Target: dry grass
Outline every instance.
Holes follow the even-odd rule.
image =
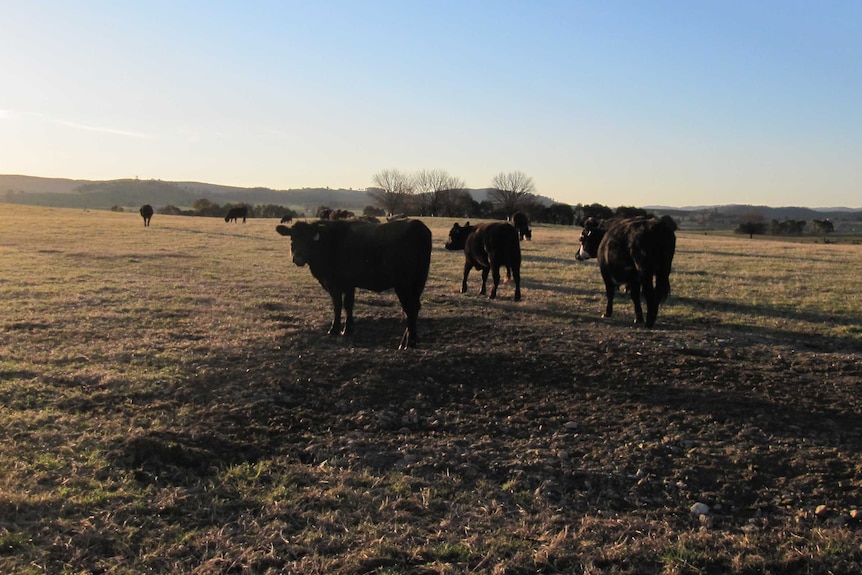
[[[604,294],[595,264],[573,260],[578,229],[538,227],[524,248],[524,301],[516,304],[507,285],[495,303],[478,297],[478,276],[470,278],[470,294],[458,294],[462,257],[441,247],[452,220],[428,220],[436,241],[420,321],[420,349],[399,353],[400,317],[394,294],[358,294],[356,332],[350,340],[324,336],[330,317],[328,298],[308,272],[290,263],[288,243],[274,232],[274,219],[227,225],[222,220],[157,216],[146,230],[138,214],[2,206],[0,246],[0,427],[0,572],[19,573],[668,573],[855,573],[862,569],[858,509],[862,504],[862,324],[862,302],[854,292],[862,246],[798,244],[679,233],[671,301],[661,309],[656,330],[635,328],[630,303],[621,298],[613,320],[600,321]],[[698,500],[711,506],[708,516],[694,518],[688,509]]]

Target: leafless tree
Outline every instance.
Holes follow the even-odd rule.
[[[475,203],[471,194],[468,190],[463,189],[443,190],[437,196],[438,200],[435,214],[445,217],[468,217],[474,210]]]
[[[451,203],[451,198],[454,193],[465,188],[464,180],[453,176],[444,170],[435,169],[433,170],[421,170],[414,175],[413,179],[414,187],[417,193],[417,197],[420,213],[428,215],[441,215],[446,205]]]
[[[534,195],[535,186],[532,178],[519,171],[515,171],[507,173],[500,172],[491,181],[492,188],[488,196],[490,201],[494,204],[496,208],[510,215],[531,200]]]
[[[388,213],[401,213],[408,204],[414,191],[412,178],[396,169],[386,169],[373,175],[373,181],[377,187],[368,189],[369,195]]]

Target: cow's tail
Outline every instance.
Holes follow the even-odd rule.
[[[663,302],[667,300],[671,291],[669,278],[672,266],[672,261],[674,256],[676,239],[674,233],[677,228],[676,224],[670,216],[662,216],[657,227],[660,231],[660,238],[658,244],[660,247],[660,253],[658,258],[656,274],[656,295],[659,302]]]

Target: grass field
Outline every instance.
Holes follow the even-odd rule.
[[[596,264],[574,260],[579,228],[534,226],[533,241],[523,243],[522,302],[512,302],[513,287],[502,286],[496,302],[478,296],[479,276],[471,276],[468,294],[458,294],[464,256],[442,248],[452,220],[426,219],[434,235],[431,274],[424,294],[417,350],[395,350],[403,328],[395,294],[358,292],[355,332],[351,339],[325,336],[331,315],[329,298],[306,269],[292,265],[288,241],[275,233],[276,220],[253,219],[243,226],[216,219],[159,216],[146,229],[137,214],[1,205],[0,238],[0,573],[327,573],[347,574],[514,573],[858,573],[862,571],[862,302],[857,292],[862,245],[796,243],[679,232],[670,299],[652,330],[634,325],[631,302],[619,297],[613,318],[602,320],[603,288]]]

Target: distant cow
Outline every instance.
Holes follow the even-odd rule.
[[[525,213],[518,211],[513,214],[511,218],[512,223],[518,232],[519,240],[523,241],[524,239],[531,240],[531,230],[529,226],[529,219]]]
[[[145,228],[150,225],[150,221],[154,213],[154,210],[152,206],[148,204],[146,204],[141,207],[139,211],[144,221]]]
[[[660,303],[666,300],[670,292],[669,280],[676,243],[675,232],[677,226],[670,216],[657,217],[642,217],[604,221],[586,220],[580,240],[580,248],[576,258],[581,261],[597,256],[602,277],[605,284],[607,300],[606,310],[602,317],[612,317],[614,296],[618,286],[626,285],[633,301],[637,323],[644,323],[641,301],[642,292],[647,304],[646,326],[651,327],[655,324]]]
[[[225,223],[232,221],[237,223],[238,218],[242,218],[242,222],[246,224],[246,219],[248,211],[248,206],[242,206],[238,207],[234,207],[230,209],[225,217]]]
[[[328,219],[333,220],[342,220],[352,218],[356,215],[352,212],[345,209],[332,209],[328,215]]]
[[[292,215],[288,214],[286,214],[281,218],[280,223],[288,223],[292,221],[293,217]]]
[[[464,226],[454,224],[445,247],[449,250],[464,250],[465,262],[461,289],[461,293],[467,292],[467,280],[470,270],[474,268],[482,271],[482,286],[479,294],[486,294],[486,285],[488,274],[492,272],[493,284],[489,298],[496,298],[500,278],[500,267],[505,266],[515,281],[514,301],[521,301],[520,274],[521,254],[518,233],[511,224],[503,222],[494,222],[472,226],[468,223]]]
[[[359,215],[352,218],[357,220],[362,221],[373,223],[381,223],[379,219],[377,217],[369,215]]]
[[[312,274],[331,296],[333,307],[333,320],[328,333],[350,335],[353,329],[353,311],[356,287],[378,292],[394,288],[407,321],[407,326],[399,345],[399,350],[417,345],[417,320],[420,307],[420,300],[429,272],[432,244],[431,232],[422,222],[415,220],[378,224],[357,220],[321,220],[312,222],[297,222],[291,227],[280,225],[275,229],[279,234],[291,237],[292,260],[298,267],[308,264]],[[342,306],[347,316],[342,328],[341,318]]]

